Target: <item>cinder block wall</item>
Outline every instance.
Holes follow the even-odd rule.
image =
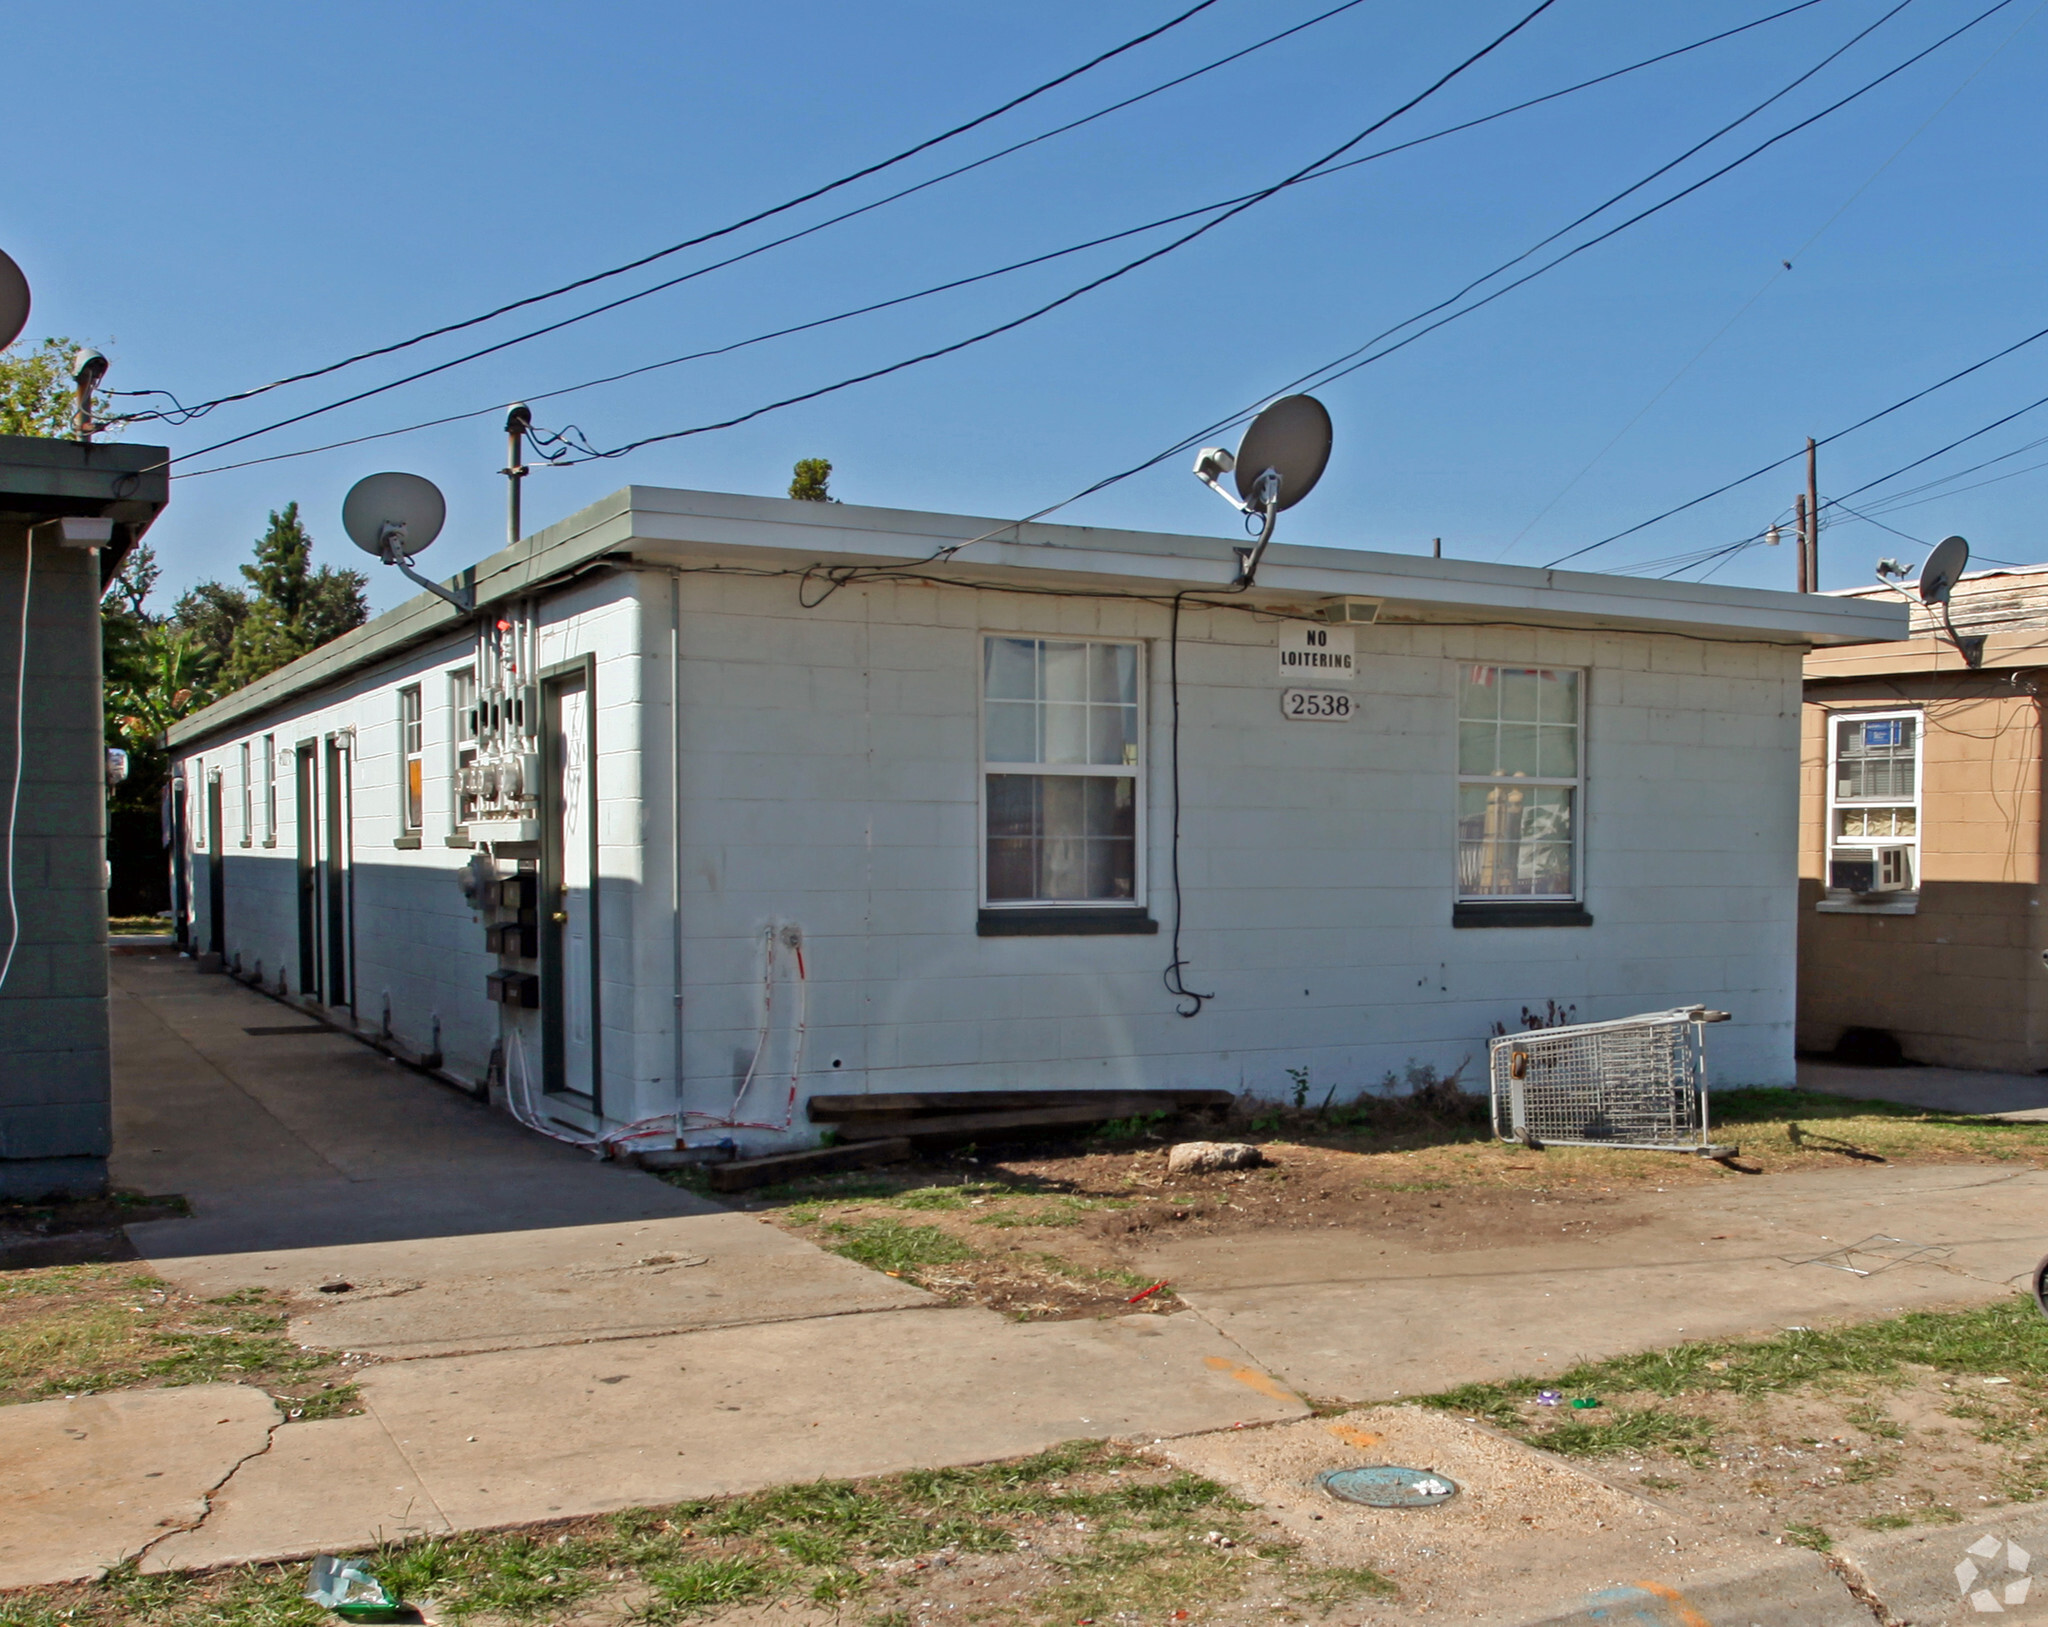
[[[1959,693],[1956,681],[1919,677],[1829,690],[1824,703],[1806,705],[1802,744],[1802,787],[1799,1048],[1830,1050],[1847,1026],[1874,1027],[1894,1033],[1909,1060],[1947,1066],[2033,1073],[2048,1065],[2048,980],[2040,955],[2048,945],[2041,881],[2040,785],[2042,766],[2040,700],[2014,691],[2001,675],[1973,682],[2004,693]],[[1912,915],[1818,913],[1814,907],[1822,892],[1826,809],[1826,721],[1829,713],[1911,705],[1924,707],[1921,870],[1918,910]]]
[[[104,845],[105,800],[97,555],[38,542],[29,579],[26,680],[19,743],[14,726],[27,539],[23,528],[0,521],[0,833],[4,831],[19,749],[20,786],[13,846],[13,899],[19,920],[7,920],[5,878],[0,875],[0,960],[13,940],[13,960],[0,991],[0,1197],[17,1198],[103,1189],[110,1142],[110,1073],[107,992]]]

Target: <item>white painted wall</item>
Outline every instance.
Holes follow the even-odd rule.
[[[1226,611],[1187,611],[1182,636],[1184,945],[1190,986],[1216,994],[1197,1017],[1181,1019],[1162,985],[1168,937],[977,938],[978,671],[984,632],[1141,637],[1148,647],[1149,905],[1168,929],[1166,610],[1151,605],[915,585],[849,587],[807,613],[785,583],[684,575],[682,745],[687,1104],[722,1109],[758,1040],[764,930],[797,922],[808,942],[807,1091],[1202,1085],[1281,1095],[1298,1067],[1343,1099],[1419,1063],[1481,1079],[1490,1025],[1554,998],[1588,1021],[1703,1001],[1737,1014],[1708,1037],[1715,1076],[1726,1082],[1791,1083],[1798,651],[1782,647],[1518,627],[1360,627],[1355,725],[1284,723],[1272,623]],[[1477,661],[1587,667],[1585,928],[1453,929],[1456,672]],[[781,1116],[792,1002],[784,989],[750,1115]]]
[[[1506,626],[1360,626],[1357,722],[1305,725],[1281,720],[1274,622],[1235,612],[1188,609],[1182,639],[1184,949],[1188,982],[1215,999],[1184,1020],[1160,981],[1169,956],[1166,609],[1157,605],[915,584],[847,587],[807,612],[787,580],[649,569],[583,578],[542,601],[541,667],[596,653],[605,1116],[619,1124],[675,1105],[673,885],[680,888],[684,1105],[720,1117],[760,1048],[745,1118],[779,1127],[790,1087],[799,1003],[788,954],[762,1044],[764,935],[798,927],[807,971],[800,1091],[1205,1086],[1281,1096],[1296,1068],[1343,1100],[1417,1064],[1481,1081],[1490,1026],[1554,998],[1588,1021],[1703,1001],[1737,1017],[1709,1031],[1709,1062],[1721,1083],[1791,1083],[1800,651],[1784,646]],[[388,989],[395,1035],[424,1050],[437,1013],[449,1070],[481,1078],[502,1013],[484,999],[483,927],[455,884],[469,851],[444,845],[453,820],[447,673],[472,659],[468,641],[448,639],[386,662],[183,755],[228,767],[228,954],[297,981],[292,743],[340,728],[356,729],[357,1013],[374,1027]],[[977,937],[980,639],[999,633],[1140,638],[1147,648],[1148,901],[1159,936]],[[1456,671],[1476,661],[1587,668],[1584,877],[1590,928],[1453,929]],[[415,681],[426,696],[427,808],[421,847],[399,850],[398,688]],[[281,752],[278,847],[239,847],[238,746],[275,732]],[[799,1107],[790,1129],[741,1132],[748,1146],[812,1138]],[[537,1013],[517,1018],[537,1069]],[[671,774],[681,784],[679,846],[669,803]],[[679,668],[669,660],[672,606],[679,607]],[[193,888],[205,941],[203,863]]]

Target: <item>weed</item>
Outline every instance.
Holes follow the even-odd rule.
[[[706,1557],[649,1572],[647,1580],[660,1605],[648,1612],[653,1617],[690,1613],[748,1602],[772,1591],[776,1577],[771,1568],[759,1560],[743,1556]]]
[[[1309,1571],[1294,1581],[1288,1590],[1291,1598],[1309,1607],[1326,1610],[1359,1598],[1388,1598],[1397,1596],[1400,1590],[1390,1579],[1367,1567],[1328,1567]]]
[[[1711,1457],[1712,1428],[1705,1420],[1657,1408],[1616,1409],[1589,1417],[1570,1416],[1549,1429],[1534,1431],[1521,1422],[1514,1432],[1552,1452],[1572,1456],[1604,1456],[1625,1452],[1640,1453],[1662,1451],[1698,1467]]]
[[[1860,1522],[1865,1529],[1880,1531],[1910,1528],[1914,1522],[1911,1516],[1903,1513],[1885,1513],[1866,1518]]]
[[[1819,1525],[1798,1524],[1786,1527],[1784,1535],[1786,1542],[1822,1553],[1830,1552],[1833,1544],[1831,1536]]]
[[[874,1269],[910,1275],[922,1268],[955,1263],[976,1257],[974,1250],[936,1226],[917,1226],[882,1217],[858,1222],[836,1222],[827,1225],[828,1249]]]
[[[1090,1141],[1107,1142],[1133,1141],[1146,1139],[1175,1116],[1170,1110],[1105,1121],[1091,1133]]]

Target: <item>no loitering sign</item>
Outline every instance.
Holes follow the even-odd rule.
[[[1311,679],[1321,684],[1353,682],[1355,667],[1355,630],[1344,627],[1327,627],[1289,622],[1281,628],[1279,636],[1279,677],[1297,681]]]

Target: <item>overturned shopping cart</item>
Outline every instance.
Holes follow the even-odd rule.
[[[1727,1013],[1694,1006],[1603,1022],[1531,1030],[1503,1035],[1490,1042],[1492,1117],[1497,1136],[1531,1146],[1568,1145],[1680,1151],[1713,1158],[1732,1156],[1739,1148],[1709,1141],[1704,1026],[1729,1019]]]

